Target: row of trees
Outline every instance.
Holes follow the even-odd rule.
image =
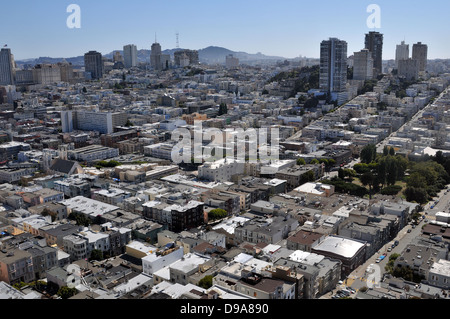
[[[363,148],[360,154],[361,163],[354,166],[354,169],[340,169],[337,180],[351,182],[356,178],[359,178],[361,184],[368,188],[370,197],[375,193],[379,193],[386,195],[397,195],[404,187],[395,184],[399,181],[403,181],[407,184],[403,193],[407,201],[416,202],[420,204],[425,204],[450,182],[450,158],[446,158],[442,152],[438,152],[435,157],[424,157],[416,162],[410,161],[403,156],[396,154],[393,148],[385,147],[382,154],[377,154],[376,146],[372,144]]]
[[[404,178],[408,167],[408,161],[405,157],[395,154],[395,150],[392,148],[385,147],[382,155],[378,155],[376,149],[375,145],[371,144],[363,148],[360,155],[361,163],[354,166],[354,170],[361,182],[361,184],[369,188],[369,197],[371,197],[374,192],[380,192],[390,195],[395,195],[403,189],[395,184]]]
[[[442,165],[435,161],[431,160],[424,162],[410,162],[410,174],[406,181],[407,187],[404,193],[408,201],[415,201],[421,204],[425,204],[434,197],[438,195],[436,194],[450,182],[450,178],[449,174]]]

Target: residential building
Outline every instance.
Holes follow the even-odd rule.
[[[125,125],[127,121],[127,117],[126,113],[118,112],[101,112],[78,110],[76,111],[65,111],[61,112],[61,120],[63,132],[72,132],[73,130],[92,131],[97,131],[101,134],[109,134],[113,133],[116,126],[121,126]]]
[[[123,52],[124,62],[125,68],[131,68],[137,66],[137,49],[136,45],[131,44],[123,47]]]
[[[74,160],[81,162],[89,162],[105,160],[119,156],[119,150],[114,148],[110,148],[99,145],[93,145],[69,151],[69,157]]]
[[[287,249],[292,250],[299,250],[307,252],[311,252],[312,247],[313,247],[322,241],[326,237],[322,234],[310,231],[300,230],[296,234],[291,236],[287,238]]]
[[[396,46],[396,60],[395,58],[396,64],[397,69],[398,67],[400,59],[401,60],[405,60],[409,59],[409,45],[404,43],[406,42],[402,40],[401,44]]]
[[[226,68],[229,69],[235,69],[239,67],[239,59],[235,57],[231,54],[226,56]]]
[[[199,64],[199,60],[198,51],[194,50],[179,50],[174,53],[174,61],[176,66],[180,67],[184,67],[192,65],[197,65]]]
[[[246,295],[251,296],[257,299],[295,299],[296,293],[296,285],[295,283],[278,279],[269,278],[265,278],[260,275],[256,274],[248,274],[247,276],[239,280],[236,284],[236,291]]]
[[[90,73],[92,79],[101,79],[103,76],[104,71],[103,58],[101,53],[94,51],[90,51],[84,55],[84,59],[85,71]]]
[[[367,246],[366,242],[359,241],[337,236],[327,236],[324,240],[311,249],[311,252],[334,259],[342,261],[341,278],[345,278],[347,276],[358,267],[363,264],[366,259],[366,252]]]
[[[410,81],[411,80],[417,80],[419,76],[419,60],[409,58],[409,59],[400,60],[398,63],[398,76],[406,78],[406,80]]]
[[[6,250],[4,249],[0,251],[0,280],[7,283],[11,285],[22,282],[29,283],[36,279],[33,266],[33,256],[30,252],[17,248]]]
[[[32,71],[33,73],[33,82],[37,84],[44,84],[44,85],[56,83],[61,82],[62,78],[61,77],[61,70],[59,66],[54,64],[39,64],[34,67]]]
[[[161,70],[163,69],[162,58],[162,54],[161,45],[158,43],[156,42],[152,44],[151,48],[150,63],[151,67],[155,70]]]
[[[272,223],[265,220],[251,221],[235,228],[234,232],[235,240],[240,243],[245,242],[257,244],[258,243],[275,244],[288,237],[289,233],[297,229],[298,225],[299,225],[297,220],[289,217],[283,217],[279,216],[272,218]]]
[[[199,271],[199,267],[209,261],[211,258],[192,253],[190,253],[185,255],[179,260],[173,263],[169,266],[170,280],[171,283],[177,283],[182,285],[186,285],[190,283],[188,278]]]
[[[159,249],[155,248],[152,250],[145,256],[141,258],[142,262],[143,269],[143,273],[146,274],[151,275],[165,267],[167,267],[176,262],[182,259],[184,255],[182,248],[174,245],[170,245],[163,249]]]
[[[412,59],[417,61],[418,72],[422,72],[426,71],[428,58],[428,46],[425,44],[423,44],[419,42],[413,45],[412,55]]]
[[[443,259],[439,259],[434,262],[429,270],[427,280],[430,285],[441,288],[446,290],[450,289],[450,261]]]
[[[336,96],[340,93],[345,93],[347,80],[347,42],[335,38],[331,38],[328,40],[322,41],[320,52],[320,75],[319,84],[321,92],[324,92],[332,96]],[[343,100],[342,99],[337,103],[342,104]]]
[[[354,53],[354,61],[353,76],[353,80],[360,80],[364,81],[373,79],[373,67],[374,63],[373,59],[372,54],[367,48],[362,50]]]
[[[378,32],[372,31],[365,35],[365,49],[368,49],[372,54],[373,59],[374,63],[373,66],[374,70],[373,74],[375,78],[376,77],[383,73],[383,61],[382,57],[383,51],[383,34]]]

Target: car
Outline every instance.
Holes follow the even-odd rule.
[[[386,250],[389,252],[393,251],[392,250],[392,248],[390,247]]]
[[[356,290],[350,287],[345,288],[348,290],[353,294],[357,293],[356,292]]]
[[[399,241],[397,239],[394,243],[394,247],[399,245]]]
[[[412,231],[412,229],[408,229],[408,231],[406,232],[411,233]]]
[[[342,294],[343,294],[347,297],[349,297],[351,294],[351,292],[345,289],[343,289],[342,291],[341,289]]]

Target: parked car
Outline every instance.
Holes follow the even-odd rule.
[[[353,294],[357,293],[356,292],[356,290],[350,287],[345,288],[348,290]]]

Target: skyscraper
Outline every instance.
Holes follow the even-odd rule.
[[[422,42],[418,42],[418,43],[413,45],[412,59],[418,61],[418,66],[419,72],[423,72],[426,71],[427,64],[427,60],[428,46],[425,44],[420,43]]]
[[[9,48],[3,48],[0,52],[0,85],[13,85],[15,84],[14,73],[14,62],[13,57]]]
[[[330,38],[329,40],[325,40],[321,42],[320,65],[320,90],[324,92],[343,92],[346,90],[347,72],[347,42],[334,38]]]
[[[126,68],[129,68],[137,66],[137,49],[136,45],[131,44],[123,47],[124,57],[124,64]]]
[[[374,77],[379,76],[377,75],[382,74],[382,64],[383,42],[383,34],[373,31],[366,34],[365,39],[365,49],[367,49],[372,53],[372,57],[374,61]]]
[[[355,80],[368,80],[373,79],[373,60],[371,52],[366,49],[364,49],[359,52],[354,52],[353,79]]]
[[[402,40],[401,44],[396,46],[396,66],[398,69],[399,61],[401,60],[405,60],[409,59],[409,45],[404,43],[406,42]]]
[[[90,72],[92,77],[92,79],[101,79],[103,76],[103,63],[102,54],[98,52],[94,51],[90,51],[84,55],[85,69],[86,72]]]
[[[418,60],[413,59],[409,58],[410,59],[399,60],[398,73],[398,77],[403,77],[407,80],[414,80],[418,79],[419,75],[419,64]]]
[[[156,42],[152,44],[151,50],[150,63],[152,68],[155,70],[162,70],[162,52],[161,45],[158,43]]]

